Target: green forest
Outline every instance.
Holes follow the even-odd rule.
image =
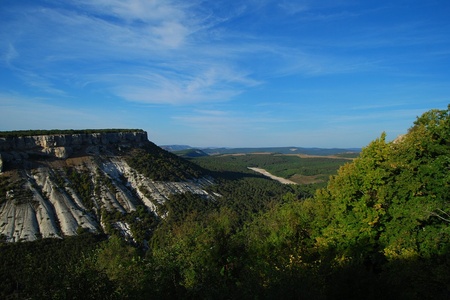
[[[309,185],[284,185],[242,168],[242,163],[231,157],[221,160],[202,157],[185,162],[190,174],[209,173],[217,183],[209,187],[209,192],[222,195],[213,201],[194,194],[174,195],[160,208],[168,213],[166,218],[146,220],[136,243],[128,243],[115,234],[93,235],[82,231],[78,236],[12,244],[0,242],[0,299],[7,299],[450,299],[450,108],[444,110],[431,110],[418,117],[406,134],[393,141],[387,141],[384,133],[364,148],[356,159],[346,161],[324,186],[313,191]],[[139,209],[131,219],[140,220],[146,218],[144,209]],[[253,162],[275,172],[276,164]],[[141,154],[129,163],[139,165],[147,156]]]

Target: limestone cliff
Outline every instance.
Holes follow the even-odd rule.
[[[86,150],[92,152],[97,152],[101,149],[109,146],[118,148],[123,147],[128,147],[132,146],[137,147],[141,146],[148,140],[146,131],[138,131],[136,132],[118,132],[66,134],[37,135],[31,136],[20,136],[0,137],[0,152],[24,152],[28,154],[42,154],[52,156],[59,158],[67,158],[74,152],[82,150]]]
[[[155,180],[144,175],[140,168],[131,168],[128,162],[137,148],[142,153],[148,153],[147,159],[151,160],[153,156],[159,158],[148,163],[158,169],[157,163],[165,163],[163,158],[170,154],[148,141],[146,131],[132,132],[42,135],[0,138],[0,214],[0,233],[6,241],[30,241],[42,238],[74,235],[84,231],[99,232],[112,227],[103,216],[119,213],[119,216],[130,214],[140,206],[145,207],[150,214],[159,215],[158,208],[174,193],[190,192],[212,198],[204,189],[213,182],[208,176],[192,177],[186,180],[172,181]],[[121,228],[130,228],[124,220],[114,220],[116,225]],[[172,160],[179,159],[173,155]],[[173,170],[179,173],[184,170]],[[175,164],[170,168],[178,168]]]

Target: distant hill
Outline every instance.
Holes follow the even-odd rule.
[[[217,148],[201,149],[210,155],[226,154],[247,153],[268,153],[291,154],[296,154],[319,155],[323,156],[340,154],[347,153],[358,153],[362,150],[359,148],[313,148],[291,147],[263,147],[259,148]]]
[[[182,157],[187,158],[192,158],[199,157],[208,156],[210,155],[200,149],[196,149],[192,148],[193,149],[187,149],[176,151],[171,151],[175,154]]]
[[[194,148],[188,145],[160,145],[159,147],[163,149],[171,152],[184,150],[189,149],[190,149]]]
[[[205,148],[195,148],[190,146],[184,145],[166,145],[160,147],[166,150],[174,153],[181,156],[185,156],[183,150],[187,150],[189,149],[195,151],[200,150],[206,154],[209,155],[235,154],[240,153],[246,154],[251,153],[268,153],[291,154],[296,154],[317,155],[322,156],[335,155],[339,155],[347,157],[355,157],[361,152],[361,148],[314,148],[292,147],[283,147],[239,148],[224,148],[226,147],[218,148],[211,147]]]

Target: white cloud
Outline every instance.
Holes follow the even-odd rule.
[[[185,38],[188,34],[187,28],[180,24],[175,22],[163,22],[157,27],[152,30],[157,37],[158,37],[161,44],[173,48],[175,48],[179,46],[183,43]]]
[[[298,3],[298,2],[287,1],[283,1],[278,4],[280,8],[284,10],[287,14],[296,14],[302,12],[308,11],[309,7],[310,6],[302,2]]]
[[[194,111],[200,114],[216,116],[220,116],[227,115],[228,113],[228,112],[220,110],[209,110],[201,109],[197,109]]]
[[[112,15],[130,22],[136,21],[151,22],[172,19],[181,19],[185,18],[185,13],[184,11],[188,5],[182,5],[180,2],[165,0],[97,0],[95,1],[78,1],[78,4],[81,4],[91,9],[99,14],[107,14]]]
[[[174,67],[168,66],[157,71],[139,70],[133,74],[129,73],[131,69],[125,73],[110,74],[99,77],[95,75],[91,75],[86,79],[91,85],[93,81],[104,85],[115,94],[128,101],[132,101],[151,104],[187,104],[209,102],[220,102],[229,100],[241,93],[246,87],[259,84],[259,82],[251,79],[244,73],[240,73],[226,66],[211,63],[205,66],[201,63],[197,63],[194,61],[185,65]],[[189,71],[182,71],[186,68],[193,68]],[[203,71],[203,67],[208,68]]]
[[[4,52],[1,56],[2,60],[4,61],[7,66],[10,66],[13,60],[19,57],[19,55],[14,46],[10,43],[7,45],[5,45],[6,47],[3,52]]]
[[[238,68],[232,58],[224,56],[225,51],[200,39],[186,40],[192,33],[207,29],[209,24],[200,24],[207,18],[199,14],[197,20],[188,18],[194,14],[188,6],[165,1],[105,1],[89,2],[85,1],[80,7],[91,11],[80,11],[61,8],[30,9],[27,13],[30,17],[27,24],[23,25],[18,19],[16,25],[22,28],[23,38],[40,37],[41,42],[35,45],[33,49],[21,47],[20,38],[16,43],[25,59],[12,66],[24,79],[31,78],[32,85],[45,92],[51,91],[51,82],[46,85],[42,79],[63,78],[76,81],[79,86],[93,86],[99,83],[110,92],[130,101],[172,104],[229,100],[240,93],[243,88],[260,84],[257,80],[251,78],[248,73]],[[15,33],[10,33],[5,40],[15,40]],[[11,54],[15,46],[10,43]],[[13,56],[9,54],[7,58],[11,60]],[[111,15],[119,19],[111,19]]]
[[[244,112],[232,110],[212,110],[196,109],[191,112],[176,116],[172,118],[185,126],[188,126],[194,128],[205,128],[209,129],[214,128],[226,129],[228,128],[232,131],[240,130],[249,131],[258,130],[258,128],[263,131],[274,124],[291,122],[285,118],[273,117],[270,112],[266,113],[261,111],[250,113],[252,112]]]
[[[83,1],[83,6],[93,11],[96,19],[106,20],[105,16],[111,16],[116,17],[119,21],[108,20],[108,23],[116,25],[120,28],[125,27],[131,30],[135,35],[136,31],[144,40],[142,41],[144,45],[150,42],[155,46],[155,44],[172,48],[176,48],[182,45],[189,34],[197,30],[197,20],[192,18],[189,14],[189,6],[180,2],[155,0],[151,1],[139,0],[121,0],[109,1],[102,0],[100,1]]]

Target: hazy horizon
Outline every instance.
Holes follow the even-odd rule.
[[[243,149],[260,149],[281,148],[297,148],[312,149],[316,148],[321,149],[334,149],[355,150],[360,150],[363,148],[361,147],[312,147],[294,146],[290,145],[282,146],[270,146],[248,147],[244,147],[246,146],[238,147],[216,146],[200,146],[190,145],[170,144],[158,144],[159,147],[167,147],[174,146],[189,147],[189,149]]]

